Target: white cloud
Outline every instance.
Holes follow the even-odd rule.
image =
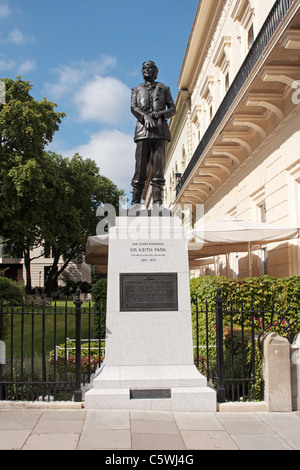
[[[55,97],[55,99],[61,98],[66,93],[75,91],[78,85],[84,76],[84,72],[82,70],[70,67],[71,66],[60,66],[53,71],[58,74],[58,81],[52,84],[48,83],[46,84],[46,88],[49,94]]]
[[[58,76],[57,81],[53,83],[46,83],[45,87],[48,93],[52,95],[55,100],[56,100],[67,94],[75,94],[78,88],[79,87],[83,86],[84,82],[90,79],[94,74],[103,74],[110,68],[116,66],[116,60],[114,57],[107,55],[102,55],[100,60],[96,60],[88,62],[86,61],[80,61],[76,64],[72,65],[62,65],[52,69],[52,73]]]
[[[66,152],[60,152],[64,155],[71,157],[77,152],[84,158],[90,158],[96,162],[102,174],[108,178],[121,189],[124,189],[130,192],[130,183],[134,173],[135,145],[132,136],[128,135],[116,130],[106,130],[91,135],[90,140],[86,145],[82,145]]]
[[[129,114],[130,94],[130,89],[123,83],[119,80],[113,77],[106,77],[96,76],[80,88],[75,97],[75,103],[78,109],[79,118],[83,121],[91,121],[100,122],[106,124],[115,125],[122,122],[125,116]]]
[[[80,65],[81,70],[85,71],[86,76],[87,75],[92,75],[97,74],[101,75],[103,74],[109,69],[116,67],[117,63],[117,61],[115,57],[109,55],[103,54],[101,56],[101,60],[96,60],[88,62],[83,60],[79,62],[79,67]]]
[[[1,58],[3,59],[0,59],[0,72],[13,71],[18,74],[22,75],[31,71],[35,69],[36,68],[36,64],[35,60],[25,60],[24,62],[18,63],[17,61],[5,58]]]
[[[8,40],[10,42],[12,42],[16,44],[20,44],[25,41],[25,37],[24,36],[19,29],[15,28],[14,30],[9,33]]]
[[[0,7],[0,19],[3,18],[5,18],[9,16],[10,12],[9,6],[6,4],[1,4]]]
[[[18,28],[14,28],[9,34],[7,40],[7,42],[12,43],[16,45],[22,45],[35,42],[34,38],[33,37],[25,36]]]
[[[29,72],[35,69],[36,68],[36,64],[35,60],[27,60],[19,65],[18,70],[21,75]]]
[[[5,71],[9,71],[13,69],[16,65],[16,62],[14,60],[6,59],[0,59],[0,72]]]

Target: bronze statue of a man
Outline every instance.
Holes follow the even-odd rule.
[[[137,119],[134,140],[136,142],[135,167],[135,173],[131,182],[133,189],[132,205],[141,203],[143,191],[147,177],[148,166],[152,163],[151,176],[152,194],[153,204],[158,205],[162,205],[163,197],[163,189],[165,182],[164,176],[166,147],[171,138],[167,120],[171,117],[176,114],[175,106],[171,95],[170,88],[162,83],[156,81],[158,73],[158,69],[156,65],[153,61],[145,61],[142,66],[142,73],[145,82],[132,89],[131,102],[131,112]]]

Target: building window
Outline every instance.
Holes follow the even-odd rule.
[[[205,101],[205,105],[206,109],[208,122],[206,122],[206,128],[208,127],[211,121],[212,117],[212,110],[214,94],[214,77],[212,76],[207,76],[205,80],[201,90],[200,89],[200,94],[204,101]]]
[[[241,34],[244,52],[247,53],[253,43],[254,39],[254,31],[253,20],[255,12],[255,4],[253,0],[237,0],[233,10],[232,16],[233,20],[239,24],[241,28]]]
[[[262,223],[266,223],[266,205],[265,201],[264,201],[259,204],[258,203],[257,209],[258,217],[258,221]]]
[[[46,242],[44,245],[44,258],[54,258],[56,254],[56,250],[50,244]]]
[[[184,171],[186,167],[187,160],[186,155],[185,148],[183,145],[182,150],[182,160],[181,165],[182,171]],[[200,135],[200,130],[199,133]]]
[[[296,195],[297,199],[297,225],[300,226],[300,179],[296,181],[297,183],[297,191]]]
[[[222,93],[226,94],[228,90],[229,86],[229,76],[230,60],[231,40],[231,36],[223,36],[220,42],[213,60],[214,65],[220,70],[221,74]]]
[[[253,24],[251,24],[250,28],[248,30],[248,50],[250,49],[254,41],[254,33]]]
[[[267,246],[262,244],[260,252],[260,259],[259,263],[260,275],[264,275],[268,274]],[[258,222],[262,223],[266,223],[266,205],[265,201],[264,201],[259,204],[258,203],[257,210]]]
[[[225,77],[225,91],[227,94],[227,92],[229,88],[229,73],[227,73]]]

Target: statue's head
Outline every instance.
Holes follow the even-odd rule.
[[[154,80],[157,78],[158,74],[158,69],[156,65],[153,61],[147,60],[142,65],[142,73],[145,80],[154,79]]]

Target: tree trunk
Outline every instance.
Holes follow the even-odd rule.
[[[56,273],[57,275],[58,268],[58,264],[60,256],[60,252],[57,252],[54,258],[53,263],[49,272],[48,275],[45,285],[45,292],[47,297],[51,297],[57,278]]]
[[[55,285],[55,284],[58,280],[59,276],[62,274],[69,264],[74,258],[76,251],[76,247],[74,250],[70,252],[68,257],[64,262],[62,266],[58,270],[58,264],[61,257],[61,254],[58,250],[55,256],[54,260],[45,285],[45,292],[47,296],[51,296],[51,294]]]
[[[31,282],[31,267],[30,250],[26,248],[24,250],[24,264],[26,272],[26,293],[29,295],[32,289]]]

